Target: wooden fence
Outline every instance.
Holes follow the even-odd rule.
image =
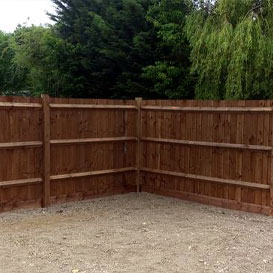
[[[272,215],[273,201],[273,173],[272,146],[273,128],[272,101],[143,101],[139,99],[129,101],[119,100],[67,99],[55,99],[44,95],[40,98],[0,97],[0,211],[7,211],[14,208],[47,206],[55,203],[136,191],[143,191],[235,209]]]
[[[272,126],[273,122],[272,109],[272,101],[142,101],[142,160],[141,169],[142,173],[141,182],[143,191],[166,195],[223,207],[267,214],[272,214],[273,190],[272,180],[273,176],[272,157]]]
[[[57,202],[62,202],[135,191],[136,187],[136,158],[137,139],[136,135],[137,109],[134,101],[56,99],[43,96],[36,99],[32,98],[0,97],[0,211],[6,211],[14,208],[47,206]]]

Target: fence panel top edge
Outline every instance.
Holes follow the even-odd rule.
[[[50,97],[50,103],[53,104],[83,104],[102,105],[135,105],[135,100],[116,99],[99,99],[85,98],[79,99],[81,98],[56,98]]]
[[[145,105],[147,106],[142,106],[141,110],[162,111],[172,111],[193,112],[231,112],[229,113],[236,112],[252,112],[256,113],[265,112],[272,112],[273,108],[271,107],[188,107],[168,106],[149,106]]]
[[[213,102],[217,103],[230,102],[237,103],[239,104],[243,102],[251,102],[255,104],[260,105],[266,102],[272,102],[273,104],[273,100],[204,100],[178,99],[153,99],[147,99],[143,98],[143,104],[144,102],[147,106],[150,103],[159,102],[163,102],[166,104],[168,104],[168,102],[171,106],[172,104],[178,102],[176,103],[182,102],[189,103],[189,104],[193,102],[201,103],[205,104]]]
[[[42,105],[39,103],[28,103],[12,102],[0,102],[0,108],[42,108]]]
[[[128,110],[133,109],[131,110],[135,110],[138,108],[134,105],[121,105],[99,104],[62,104],[50,103],[50,107],[52,108],[67,109],[117,109],[115,110],[123,109]]]

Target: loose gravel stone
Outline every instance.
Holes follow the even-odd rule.
[[[46,209],[26,210],[0,214],[0,273],[68,273],[72,272],[87,273],[114,273],[125,272],[148,273],[172,273],[217,272],[246,273],[253,272],[262,273],[273,272],[273,218],[265,216],[227,210],[144,193],[140,194],[133,193],[88,201],[78,202],[55,206]]]

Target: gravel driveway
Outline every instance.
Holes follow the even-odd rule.
[[[51,207],[48,209],[24,210],[8,213],[0,214],[0,273],[32,273],[36,272],[65,273],[95,273],[122,272],[135,273],[208,272],[254,273],[259,272],[273,272],[273,217],[231,211],[143,193],[139,194],[132,194],[123,195]]]

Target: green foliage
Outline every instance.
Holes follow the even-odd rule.
[[[145,81],[141,76],[142,68],[154,62],[155,58],[154,53],[156,35],[151,24],[146,21],[145,17],[149,4],[150,0],[92,0],[88,1],[84,0],[53,0],[57,8],[57,15],[51,17],[57,22],[56,27],[59,35],[72,50],[76,53],[66,57],[68,61],[74,66],[69,72],[71,78],[78,79],[77,93],[72,95],[84,97],[108,97],[131,98],[138,96],[147,96],[148,90],[146,86]]]
[[[158,54],[159,56],[154,65],[147,66],[144,70],[143,77],[150,80],[153,84],[153,92],[160,95],[161,97],[176,98],[194,98],[194,91],[193,87],[195,81],[194,77],[190,74],[190,60],[189,62],[190,50],[189,43],[185,34],[185,26],[186,16],[192,11],[193,7],[191,3],[184,0],[154,0],[152,5],[149,10],[147,18],[154,25],[157,30],[159,41],[157,45]]]
[[[53,96],[115,98],[133,98],[139,96],[146,98],[251,99],[273,98],[273,0],[52,0],[56,7],[56,15],[49,15],[57,23],[53,26],[39,27],[19,26],[13,34],[5,34],[0,31],[0,94],[35,95],[42,93],[48,93]]]
[[[12,34],[5,34],[0,31],[0,94],[17,94],[25,85],[25,80],[26,72],[24,69],[20,69],[13,61],[15,53],[11,45]]]
[[[197,98],[206,99],[245,99],[272,98],[273,78],[273,5],[272,0],[218,0],[214,6],[210,5],[210,8],[204,7],[195,11],[188,19],[187,26],[187,34],[192,46],[191,58],[192,60],[192,72],[198,73],[198,83],[196,87],[196,94]]]
[[[25,27],[17,28],[13,35],[12,44],[15,53],[14,62],[19,67],[28,71],[27,76],[27,81],[29,89],[32,95],[38,95],[42,93],[47,93],[53,96],[59,96],[66,95],[65,91],[70,88],[72,88],[69,83],[70,78],[67,75],[63,66],[65,55],[69,51],[63,41],[54,34],[54,28],[48,28],[32,26],[33,27]]]

